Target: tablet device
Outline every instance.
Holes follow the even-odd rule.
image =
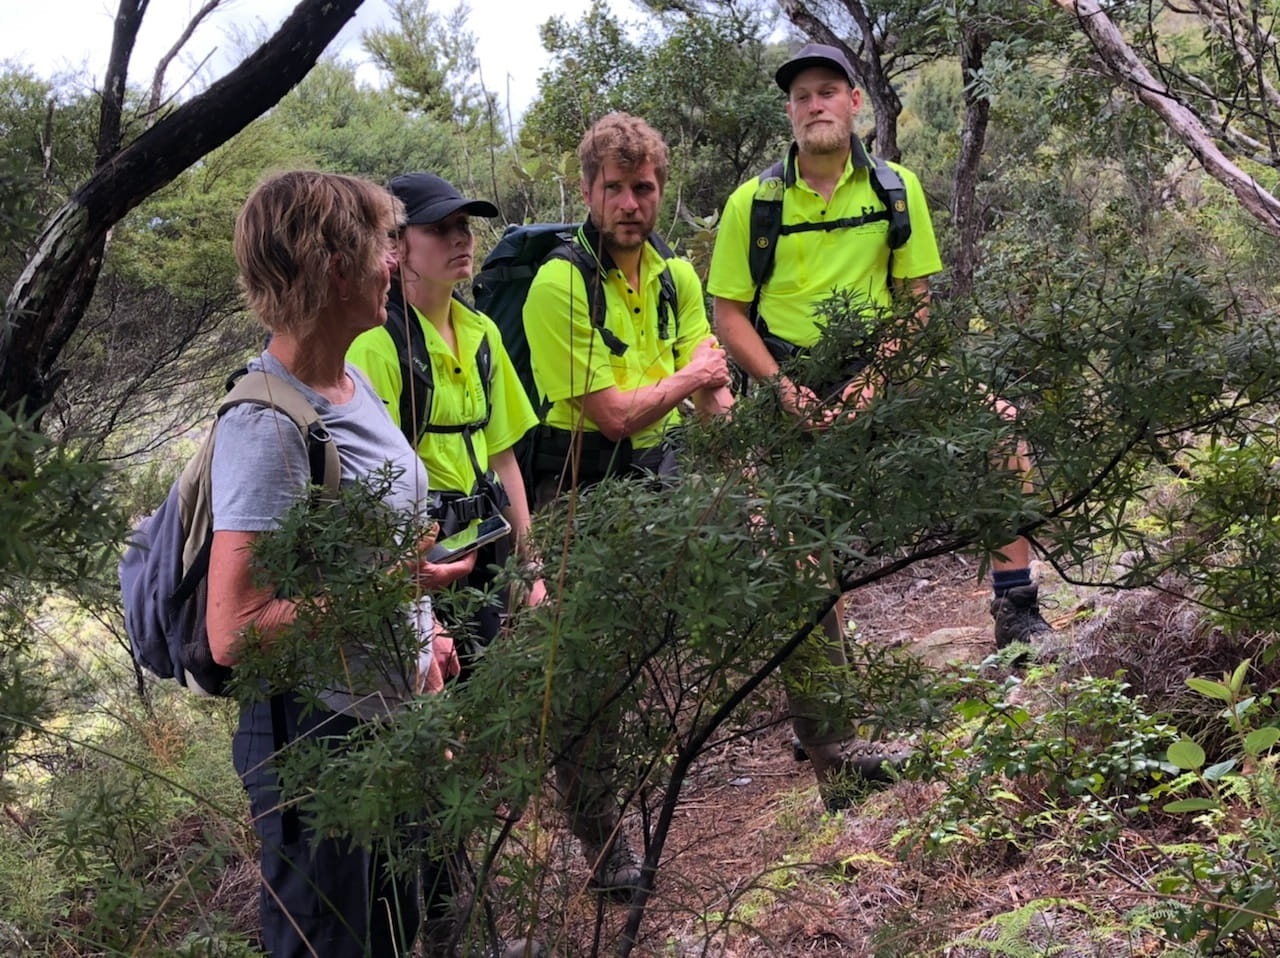
[[[505,517],[498,512],[490,517],[471,523],[455,533],[437,541],[427,555],[427,561],[434,563],[446,563],[458,560],[473,551],[510,533],[511,528]]]

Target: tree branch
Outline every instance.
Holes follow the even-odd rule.
[[[95,163],[100,167],[120,146],[124,100],[126,92],[127,72],[137,34],[147,7],[148,0],[121,0],[114,23],[112,43],[103,85]]]
[[[1232,191],[1242,205],[1269,234],[1280,236],[1280,201],[1225,156],[1205,129],[1199,117],[1175,98],[1150,72],[1138,58],[1115,25],[1095,0],[1054,0],[1060,7],[1076,16],[1078,25],[1090,40],[1108,72],[1133,92],[1140,102],[1152,109],[1193,154],[1208,173]]]
[[[56,368],[59,355],[74,332],[91,297],[101,267],[103,243],[111,228],[127,213],[201,157],[230,139],[281,99],[310,70],[327,45],[361,5],[362,0],[301,0],[277,32],[233,71],[151,127],[129,145],[106,156],[94,174],[50,217],[37,241],[36,249],[12,290],[0,322],[0,410],[44,410],[63,376]],[[146,5],[140,0],[123,0],[124,4]]]
[[[161,103],[164,79],[168,66],[190,39],[201,22],[219,7],[223,0],[206,0],[205,4],[195,13],[175,43],[159,60],[153,75],[147,113],[153,122]]]

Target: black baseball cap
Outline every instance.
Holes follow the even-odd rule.
[[[781,64],[774,76],[779,87],[785,92],[789,92],[789,88],[797,75],[808,68],[821,66],[842,74],[848,81],[851,86],[857,86],[852,67],[843,52],[834,46],[814,43],[806,44],[794,57]]]
[[[489,201],[465,198],[449,182],[434,174],[426,172],[415,172],[394,177],[387,186],[404,205],[406,214],[405,225],[422,225],[438,223],[459,210],[472,215],[492,218],[500,215],[497,207]]]

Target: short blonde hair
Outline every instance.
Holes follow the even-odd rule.
[[[615,112],[602,117],[589,129],[580,142],[578,152],[584,182],[590,187],[594,184],[606,159],[612,159],[626,171],[647,162],[653,163],[659,186],[665,186],[669,162],[667,146],[661,135],[642,119],[622,112]]]
[[[373,182],[345,175],[299,170],[274,175],[261,182],[242,207],[235,226],[234,249],[240,271],[239,280],[249,306],[259,321],[271,330],[307,335],[328,298],[330,267],[335,264],[344,275],[357,276],[375,273],[385,255],[388,234],[396,227],[400,204],[387,190]]]

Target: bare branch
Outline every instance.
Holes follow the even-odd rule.
[[[1113,22],[1094,0],[1054,0],[1058,5],[1075,16],[1081,29],[1090,39],[1103,64],[1111,76],[1130,89],[1143,104],[1152,109],[1193,154],[1208,173],[1232,191],[1242,205],[1269,234],[1280,236],[1280,201],[1226,157],[1206,130],[1199,117],[1171,94],[1138,58]]]
[[[192,36],[200,23],[220,6],[222,0],[206,0],[205,4],[195,13],[175,43],[160,59],[154,72],[148,106],[148,114],[152,123],[157,114],[161,103],[163,85],[165,74],[169,65]]]

